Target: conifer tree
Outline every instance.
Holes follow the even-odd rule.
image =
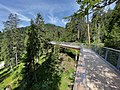
[[[28,28],[27,33],[28,38],[27,41],[27,46],[26,51],[27,51],[25,63],[26,63],[25,66],[26,75],[27,79],[26,77],[27,83],[27,88],[29,88],[29,87],[32,83],[37,81],[36,73],[35,70],[36,72],[36,68],[35,64],[37,63],[36,59],[37,60],[36,58],[41,56],[39,56],[40,51],[41,53],[43,49],[41,48],[43,48],[42,45],[44,43],[43,38],[41,34],[41,30],[43,30],[43,26],[42,28],[43,23],[43,19],[41,19],[42,16],[39,17],[38,15],[37,18],[35,20],[31,20],[31,26]],[[30,80],[32,81],[29,81]]]
[[[18,35],[17,26],[19,22],[19,20],[16,14],[12,14],[12,12],[9,16],[7,21],[3,22],[4,26],[3,33],[4,31],[4,39],[2,41],[2,47],[1,52],[2,56],[1,54],[3,60],[5,61],[5,65],[8,66],[12,67],[11,68],[11,70],[13,66],[17,64],[18,54],[17,56],[18,49],[17,51],[19,43],[18,44],[19,39],[18,41]]]

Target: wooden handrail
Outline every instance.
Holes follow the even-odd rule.
[[[116,61],[117,65],[116,66],[114,66],[111,64],[111,66],[117,69],[120,70],[120,50],[117,50],[112,48],[108,48],[108,47],[99,47],[97,45],[93,45],[93,46],[95,46],[94,48],[95,50],[94,51],[96,52],[96,49],[98,47],[98,49],[101,48],[105,49],[105,56],[104,58],[110,65],[110,62],[108,62],[108,56],[109,56],[109,53],[111,51],[118,55],[117,63]],[[100,51],[98,51],[98,53],[99,55],[102,56],[100,55],[100,51],[103,49],[100,49]],[[91,45],[92,46],[92,45]],[[97,47],[96,46],[97,46]]]
[[[76,52],[76,57],[75,57],[77,61],[76,70],[74,81],[73,90],[86,90],[86,79],[85,68],[85,64],[83,52],[83,46],[81,43],[79,46],[75,44],[73,44],[69,42],[57,42],[51,41],[53,42],[49,42],[49,44],[56,45],[57,45],[64,48],[64,47],[67,48],[71,48],[77,50],[81,51],[80,52],[79,55],[79,59]]]
[[[105,47],[101,47],[112,51],[119,52],[120,54],[120,50],[118,50],[111,48]]]
[[[80,46],[71,44],[70,42],[55,42],[51,41],[53,42],[49,42],[49,44],[61,46],[59,47],[70,48],[77,50],[80,50]]]

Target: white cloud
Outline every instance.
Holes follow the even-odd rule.
[[[53,9],[49,10],[48,14],[49,12],[48,18],[48,22],[54,24],[61,26],[65,26],[68,21],[58,17],[53,14],[55,13],[54,10],[56,9],[51,8]]]
[[[19,27],[26,27],[26,25],[21,24],[19,25],[17,26]]]
[[[0,8],[2,8],[9,11],[10,12],[18,15],[21,20],[25,21],[29,21],[31,20],[27,17],[19,13],[12,9],[11,9],[6,6],[2,4],[0,4]]]
[[[55,24],[60,20],[58,18],[50,15],[47,17],[49,18],[49,22],[53,24]]]
[[[48,20],[49,18],[49,23],[56,24],[60,21],[59,20],[58,17],[55,17],[53,12],[53,8],[49,11]]]
[[[68,22],[68,21],[63,19],[62,18],[62,22],[65,26]]]
[[[21,6],[25,9],[22,11],[26,13],[27,12],[32,12],[30,11],[34,12],[39,11],[43,13],[44,13],[44,15],[48,14],[51,9],[52,11],[53,9],[54,13],[61,14],[59,13],[64,14],[61,12],[67,12],[65,14],[69,13],[68,12],[72,14],[73,13],[79,9],[79,5],[73,2],[69,3],[50,3],[50,5],[48,1],[48,3],[42,2],[32,2],[29,4]]]
[[[40,12],[44,18],[46,23],[50,23],[62,26],[64,26],[67,22],[64,20],[61,19],[65,16],[68,16],[74,13],[79,7],[76,3],[74,3],[75,1],[73,0],[68,1],[68,3],[51,3],[51,1],[41,0],[40,1],[38,0],[37,1],[31,0],[23,1],[25,0],[18,0],[16,1],[15,1],[14,0],[13,5],[14,3],[17,5],[13,6],[10,4],[12,6],[6,5],[8,6],[1,4],[0,3],[0,8],[2,8],[10,12],[15,13],[18,15],[21,20],[23,20],[23,22],[26,21],[30,21],[30,19],[31,18],[35,18],[36,13]],[[19,1],[19,3],[15,3],[16,2]],[[27,16],[31,17],[29,18]],[[2,14],[5,15],[7,14]],[[10,7],[12,8],[9,8]]]

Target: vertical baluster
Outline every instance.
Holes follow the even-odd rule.
[[[105,59],[106,61],[108,57],[108,55],[109,49],[108,51],[106,48]]]
[[[120,71],[120,53],[118,53],[119,57],[118,55],[117,67]]]
[[[101,48],[100,46],[98,54],[100,55],[101,53]]]

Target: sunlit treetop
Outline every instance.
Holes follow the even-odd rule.
[[[90,11],[94,12],[92,11],[97,10],[105,7],[106,6],[107,6],[115,2],[117,3],[119,0],[77,0],[77,2],[80,6],[80,10],[79,8],[78,13],[80,13],[82,17],[83,16],[88,14],[88,10],[90,13]]]

